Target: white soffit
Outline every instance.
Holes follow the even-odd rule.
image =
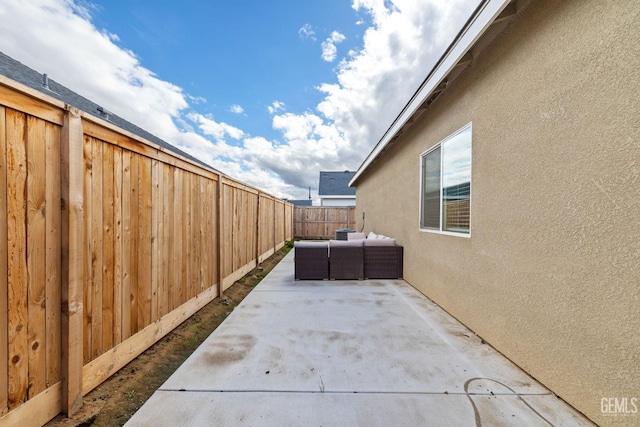
[[[384,149],[426,100],[433,94],[435,90],[474,45],[506,7],[510,4],[512,0],[487,0],[482,3],[476,11],[475,15],[471,17],[461,36],[454,40],[431,72],[429,78],[424,82],[370,153],[363,162],[348,185],[352,186]]]

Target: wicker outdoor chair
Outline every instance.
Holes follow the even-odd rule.
[[[364,273],[365,279],[398,279],[403,277],[403,247],[398,245],[378,246],[364,244]]]
[[[364,263],[363,240],[351,240],[345,241],[331,240],[329,247],[329,278],[332,280],[360,280],[364,279]]]
[[[294,244],[295,251],[294,256],[295,271],[294,276],[295,280],[329,280],[329,274],[328,242],[319,242],[299,241]]]

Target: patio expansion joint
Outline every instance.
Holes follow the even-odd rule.
[[[351,394],[374,395],[411,395],[464,396],[486,396],[490,397],[495,396],[543,396],[554,395],[550,392],[535,392],[513,393],[476,393],[455,392],[403,391],[350,391],[342,390],[331,391],[303,390],[297,390],[245,389],[226,390],[218,389],[181,389],[159,388],[157,392],[206,393],[217,393],[240,394],[262,393],[285,394],[334,394],[338,395]]]

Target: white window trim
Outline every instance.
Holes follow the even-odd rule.
[[[458,237],[467,238],[471,238],[471,218],[470,221],[469,233],[465,233],[446,231],[442,230],[442,205],[439,212],[440,218],[440,230],[421,227],[422,217],[422,194],[423,190],[422,163],[423,157],[441,146],[446,142],[467,128],[467,127],[471,129],[472,137],[471,141],[472,153],[473,151],[473,139],[472,122],[470,122],[449,135],[420,154],[419,159],[419,191],[418,198],[419,202],[418,217],[418,228],[420,232]],[[473,159],[471,162],[470,169],[471,177],[473,177]],[[473,189],[473,184],[471,179],[470,184],[470,199]],[[442,183],[442,167],[440,171]]]

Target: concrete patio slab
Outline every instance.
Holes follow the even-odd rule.
[[[589,421],[488,345],[403,280],[334,281],[295,281],[293,277],[293,256],[292,252],[269,274],[132,418],[127,426],[189,425],[368,425],[564,425],[571,426],[592,425]]]

